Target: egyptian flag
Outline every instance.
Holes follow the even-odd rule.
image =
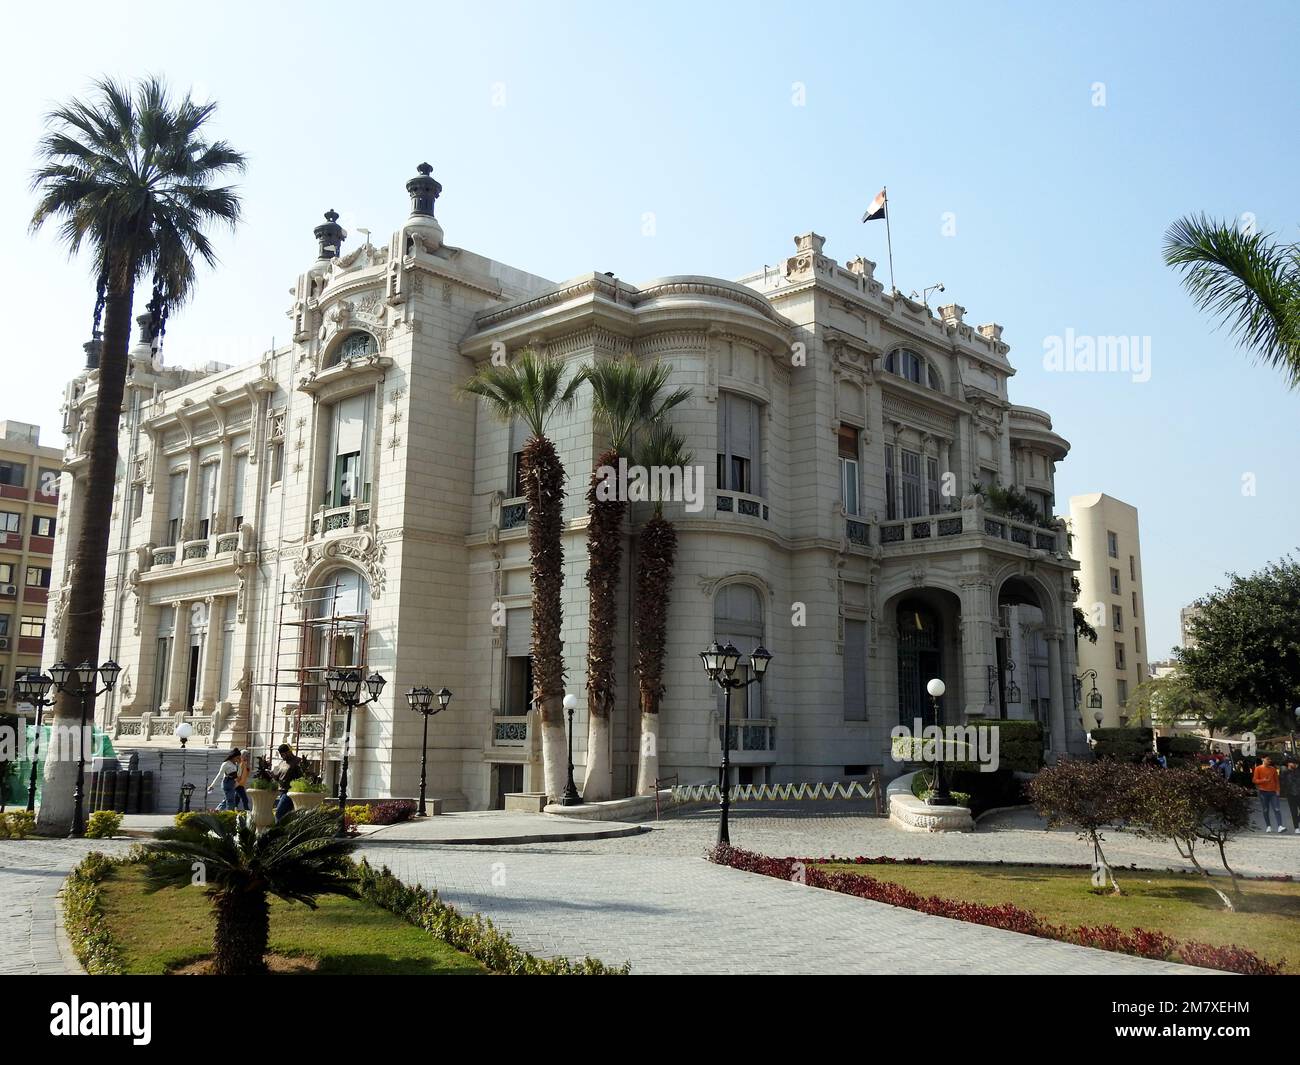
[[[863,216],[862,222],[881,219],[886,217],[886,211],[887,201],[885,189],[882,188],[881,192],[874,199]]]

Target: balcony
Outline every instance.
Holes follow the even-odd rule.
[[[492,747],[525,747],[528,739],[528,717],[524,715],[493,716]]]
[[[312,526],[313,537],[327,536],[332,533],[357,529],[370,524],[371,506],[368,502],[355,502],[346,506],[331,508],[322,507],[313,519]]]
[[[512,498],[502,501],[500,515],[500,529],[504,531],[525,526],[527,522],[527,502],[521,497]]]
[[[160,740],[169,740],[175,736],[176,726],[182,721],[188,721],[192,727],[194,739],[199,742],[212,743],[220,727],[216,715],[189,714],[173,716],[162,716],[147,712],[137,716],[116,716],[113,723],[113,739],[127,739],[145,742]]]
[[[760,519],[766,521],[769,517],[769,508],[766,502],[760,497],[729,491],[717,491],[715,507],[717,513],[736,514]]]
[[[912,545],[926,549],[938,544],[945,549],[976,538],[999,541],[1008,546],[1017,545],[1027,550],[1058,554],[1065,554],[1064,536],[1060,531],[995,514],[977,506],[955,511],[881,523],[878,528],[879,543],[887,552]]]
[[[772,764],[776,762],[777,719],[773,717],[767,718],[733,718],[727,735],[729,759],[733,765]],[[710,753],[713,763],[718,764],[721,760],[723,729],[722,716],[715,711],[713,715],[715,726],[710,742]]]

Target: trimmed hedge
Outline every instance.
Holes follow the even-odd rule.
[[[1118,727],[1114,728],[1096,728],[1091,731],[1096,757],[1132,762],[1140,761],[1145,755],[1153,751],[1153,730],[1148,727]]]
[[[89,974],[96,975],[121,975],[124,970],[121,951],[103,918],[101,883],[123,859],[113,859],[100,852],[89,852],[65,882],[63,894],[64,924],[76,957]]]
[[[223,823],[233,824],[240,815],[240,811],[230,810],[214,810],[210,811],[189,811],[178,813],[174,816],[174,825],[178,828],[197,827],[192,824],[196,819],[202,816],[213,816]]]
[[[0,839],[17,840],[25,839],[32,834],[35,828],[35,815],[25,810],[15,810],[0,815]]]
[[[435,891],[406,886],[385,867],[376,872],[364,859],[357,865],[359,894],[363,898],[403,918],[460,951],[477,959],[495,973],[514,975],[627,975],[630,970],[628,963],[614,968],[589,956],[575,963],[566,958],[542,959],[521,950],[489,920],[479,915],[465,917],[454,908],[440,900]]]
[[[85,833],[86,838],[98,839],[105,838],[110,838],[116,834],[120,828],[123,820],[123,814],[119,812],[110,810],[98,810],[91,813],[86,826]]]

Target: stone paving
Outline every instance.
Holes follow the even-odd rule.
[[[70,971],[59,950],[57,935],[57,895],[65,879],[86,853],[92,850],[114,853],[125,850],[129,844],[121,841],[44,840],[0,841],[0,975],[37,975],[60,974]]]
[[[464,912],[486,914],[526,949],[544,956],[593,956],[610,963],[630,962],[636,973],[929,973],[1193,973],[1188,967],[1145,961],[934,917],[711,865],[701,857],[717,836],[716,808],[676,807],[642,834],[611,838],[465,846],[433,842],[426,831],[384,832],[361,839],[358,853],[413,883],[433,887]],[[732,841],[737,846],[781,856],[880,855],[942,859],[1088,863],[1091,849],[1068,831],[1048,831],[1027,811],[997,815],[970,834],[907,833],[870,814],[868,803],[746,803],[733,808]],[[36,974],[65,972],[56,937],[56,896],[66,875],[88,850],[123,851],[130,841],[31,840],[0,843],[0,974]],[[1300,837],[1252,834],[1231,845],[1230,860],[1243,873],[1300,875]],[[1106,852],[1115,865],[1183,868],[1172,846],[1111,832]],[[518,815],[477,815],[484,838],[518,839]],[[567,827],[538,816],[539,834]]]

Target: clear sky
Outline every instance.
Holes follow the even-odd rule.
[[[673,272],[735,277],[789,255],[792,235],[816,229],[840,262],[864,253],[887,284],[884,225],[858,221],[882,183],[890,188],[897,286],[905,292],[941,282],[974,322],[1002,322],[1015,367],[1012,401],[1046,409],[1074,448],[1058,477],[1058,510],[1075,494],[1103,490],[1140,508],[1150,659],[1176,643],[1178,607],[1220,582],[1226,570],[1249,571],[1297,546],[1297,420],[1300,398],[1210,327],[1160,261],[1162,232],[1181,213],[1254,214],[1260,226],[1296,240],[1300,162],[1300,8],[1291,3],[881,4],[674,3],[618,4],[96,3],[69,0],[50,13],[27,3],[10,10],[0,126],[0,280],[10,305],[2,416],[41,423],[45,442],[59,444],[62,383],[80,367],[94,297],[86,263],[70,263],[50,232],[29,238],[31,153],[50,105],[84,91],[93,76],[156,73],[221,105],[213,128],[251,157],[241,182],[247,218],[237,235],[217,235],[223,267],[202,277],[196,300],[170,322],[166,360],[243,362],[286,336],[290,286],[314,256],[313,225],[333,206],[356,247],[363,226],[381,242],[406,216],[405,181],[426,158],[445,187],[438,211],[449,241],[555,280],[606,269],[634,282]],[[1151,375],[1048,371],[1045,342],[1074,335],[1150,337]]]

